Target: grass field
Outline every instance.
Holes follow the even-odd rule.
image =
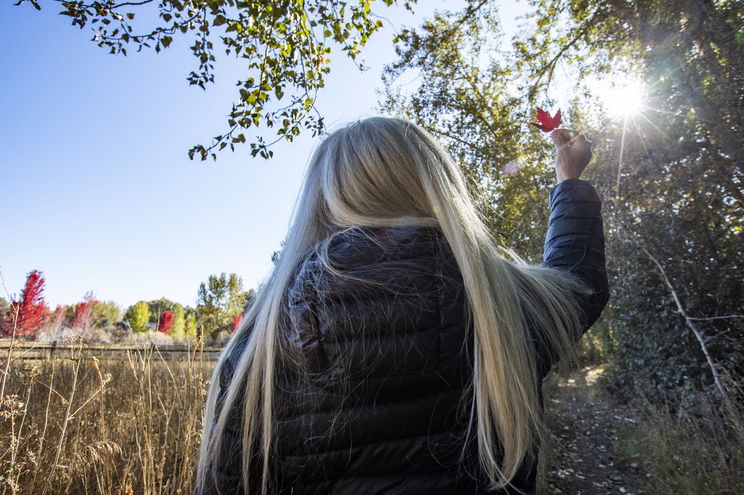
[[[120,359],[98,359],[82,348],[69,350],[67,355],[44,360],[3,359],[3,373],[0,412],[3,433],[0,437],[0,492],[5,493],[62,494],[183,494],[193,491],[194,470],[200,437],[202,407],[210,371],[217,361],[201,359],[199,352],[185,353],[182,360],[166,360],[154,350],[124,351]]]
[[[217,352],[186,351],[179,357],[159,352],[156,348],[119,350],[76,347],[55,350],[52,359],[30,358],[29,349],[0,350],[0,429],[0,494],[146,494],[191,494],[193,489],[204,397]],[[744,455],[740,447],[744,441],[744,408],[726,413],[702,398],[673,413],[645,404],[618,404],[593,381],[581,378],[595,368],[587,368],[565,383],[552,378],[544,389],[550,427],[558,436],[552,447],[541,450],[540,494],[584,493],[739,494],[744,487]]]

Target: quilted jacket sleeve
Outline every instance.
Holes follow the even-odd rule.
[[[603,224],[601,213],[601,200],[597,192],[589,181],[580,179],[566,179],[553,188],[549,196],[550,209],[549,224],[544,245],[544,265],[571,272],[583,280],[594,292],[589,296],[579,295],[582,313],[582,324],[576,337],[576,341],[593,325],[600,316],[609,299],[608,279],[606,269]]]

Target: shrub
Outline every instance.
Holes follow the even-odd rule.
[[[171,331],[174,321],[175,316],[173,312],[165,310],[167,311],[163,311],[158,321],[157,330],[167,335],[169,335]]]
[[[43,293],[45,281],[40,271],[33,270],[28,273],[24,288],[18,301],[12,301],[5,315],[5,322],[3,326],[3,334],[10,335],[29,337],[33,336],[37,331],[46,321],[49,315],[49,310],[44,299]]]

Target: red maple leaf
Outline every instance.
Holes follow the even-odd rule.
[[[530,123],[544,132],[550,132],[558,127],[561,123],[561,113],[560,109],[556,112],[555,116],[551,117],[549,113],[545,111],[538,107],[537,110],[537,119],[540,124]]]

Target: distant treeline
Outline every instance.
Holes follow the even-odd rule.
[[[44,297],[45,279],[41,271],[33,270],[27,274],[25,285],[20,294],[9,301],[0,297],[0,331],[3,336],[50,342],[62,342],[82,339],[89,342],[144,341],[151,340],[163,344],[200,338],[213,343],[224,342],[240,323],[242,316],[252,302],[255,294],[254,289],[244,290],[241,277],[234,273],[213,275],[198,287],[196,307],[183,305],[164,298],[148,301],[140,301],[124,309],[114,302],[99,300],[89,291],[80,302],[68,305],[58,305],[51,310]]]

